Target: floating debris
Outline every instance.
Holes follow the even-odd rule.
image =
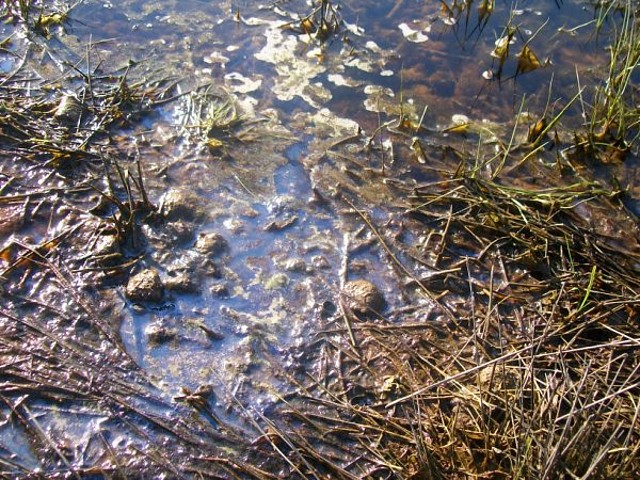
[[[529,45],[524,45],[521,51],[516,55],[518,59],[517,73],[527,73],[536,70],[542,66],[542,65],[538,58]]]
[[[217,51],[213,51],[208,55],[203,58],[203,61],[208,64],[218,64],[224,67],[231,60],[221,53]]]
[[[320,63],[306,58],[302,58],[296,54],[297,48],[300,43],[297,37],[290,35],[285,35],[278,25],[272,25],[265,33],[268,43],[254,56],[259,60],[274,64],[277,75],[274,79],[273,92],[279,100],[289,101],[298,96],[310,105],[317,108],[324,103],[332,98],[331,92],[318,81],[311,81],[326,71],[326,67]]]
[[[337,86],[343,86],[353,88],[360,86],[363,82],[346,77],[341,74],[330,74],[326,77],[330,82]]]
[[[429,40],[429,38],[427,34],[431,31],[431,27],[429,26],[425,28],[416,30],[412,28],[406,23],[402,23],[398,25],[398,26],[402,33],[405,38],[409,41],[413,43],[423,43]]]
[[[252,79],[244,76],[238,72],[232,72],[225,75],[226,84],[227,84],[232,92],[244,94],[254,92],[260,88],[262,84],[262,78]]]
[[[286,274],[282,273],[276,273],[264,281],[264,288],[267,290],[277,290],[285,288],[289,283],[289,278]]]

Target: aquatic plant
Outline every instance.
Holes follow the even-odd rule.
[[[183,130],[187,138],[194,132],[198,142],[206,147],[212,153],[226,155],[229,144],[235,137],[234,128],[239,126],[242,120],[236,105],[236,101],[231,94],[223,90],[214,88],[211,84],[191,91],[185,99],[186,103],[185,112],[181,120]]]
[[[31,0],[6,0],[3,4],[0,11],[0,19],[8,18],[14,22],[20,21],[27,22],[31,8]]]
[[[0,11],[0,19],[8,19],[15,24],[20,24],[26,29],[28,33],[32,32],[48,39],[52,34],[52,30],[60,28],[64,28],[64,25],[69,19],[70,12],[84,0],[77,0],[71,4],[60,4],[52,2],[47,2],[28,0],[7,0],[3,5]]]
[[[294,22],[289,22],[282,27],[300,34],[308,35],[322,43],[339,32],[341,21],[337,8],[331,0],[320,0],[317,6],[315,5],[310,13]]]
[[[623,160],[630,149],[640,139],[640,112],[638,108],[634,80],[640,67],[640,28],[633,3],[628,1],[621,6],[623,17],[620,25],[616,28],[611,48],[608,69],[605,81],[596,87],[592,104],[589,110],[584,113],[589,122],[586,142],[590,151],[597,152],[601,162],[617,162]]]
[[[433,159],[447,147],[430,144],[422,135],[407,140],[394,121],[379,124],[367,145],[382,132],[394,136],[393,142],[412,146],[416,157],[427,158],[422,144],[431,147],[428,164],[437,180],[417,184],[395,178],[389,182],[406,204],[394,221],[423,230],[419,241],[406,241],[387,225],[376,225],[367,211],[375,209],[343,188],[337,199],[356,213],[390,263],[403,275],[418,301],[405,308],[362,323],[339,311],[332,326],[304,347],[311,366],[303,371],[278,370],[293,386],[272,418],[263,418],[263,438],[299,477],[465,478],[476,477],[507,478],[625,478],[637,475],[640,444],[638,394],[640,378],[637,350],[640,328],[637,323],[639,249],[633,233],[614,240],[608,232],[633,232],[637,219],[621,204],[622,190],[584,179],[574,162],[564,166],[560,148],[574,149],[587,140],[603,152],[612,147],[637,150],[637,114],[632,77],[637,66],[634,10],[628,7],[613,43],[608,79],[598,88],[586,128],[590,141],[578,136],[573,146],[557,133],[567,115],[578,105],[586,105],[586,87],[580,85],[572,97],[552,105],[550,91],[545,111],[523,122],[526,98],[520,103],[513,129],[504,140],[490,142],[497,152],[484,159],[455,152],[462,166],[453,172]],[[483,134],[499,139],[500,131],[468,121],[448,128],[447,132],[480,135],[479,153]],[[550,178],[559,171],[555,186],[537,188],[522,178]],[[520,53],[537,68],[541,62],[525,45]],[[542,167],[531,160],[555,156],[556,160]],[[581,150],[581,162],[598,150]],[[420,276],[410,266],[421,265]],[[520,74],[531,68],[523,64]]]

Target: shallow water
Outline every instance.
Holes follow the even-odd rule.
[[[459,158],[441,153],[450,144],[462,152],[473,152],[486,138],[508,134],[513,116],[527,110],[538,116],[546,109],[557,113],[577,91],[577,81],[591,83],[606,63],[607,53],[593,33],[594,9],[586,2],[525,1],[512,10],[507,2],[496,2],[493,13],[484,15],[473,1],[466,7],[421,1],[336,3],[340,28],[321,43],[300,31],[300,19],[315,9],[306,2],[259,2],[143,1],[100,2],[89,0],[73,8],[66,23],[52,30],[48,51],[38,49],[38,40],[31,45],[29,67],[43,78],[53,78],[67,62],[82,70],[99,64],[115,72],[133,61],[137,78],[173,80],[175,97],[112,138],[119,155],[139,155],[151,202],[160,207],[171,192],[194,192],[198,199],[185,241],[174,241],[166,223],[144,225],[142,246],[132,272],[155,267],[163,281],[184,272],[198,284],[190,294],[168,288],[160,302],[137,304],[124,297],[125,279],[103,278],[81,267],[74,271],[73,285],[90,291],[97,310],[111,312],[129,356],[148,373],[164,399],[209,383],[237,394],[243,401],[260,408],[276,398],[266,352],[289,363],[314,333],[344,328],[335,314],[343,281],[366,277],[384,293],[389,316],[410,302],[428,302],[403,291],[404,278],[392,265],[363,218],[397,236],[417,236],[394,222],[394,191],[384,177],[427,182],[430,174],[417,164],[410,150],[412,132],[394,139],[375,131],[380,125],[405,117],[423,128],[418,135],[428,153],[453,170]],[[80,191],[75,202],[48,203],[41,213],[32,213],[24,231],[12,226],[2,230],[2,241],[28,233],[36,244],[77,221],[86,227],[86,240],[97,220],[84,212],[97,201],[95,194]],[[203,100],[234,103],[241,121],[216,137],[204,130]],[[45,172],[28,176],[29,169],[3,164],[3,177],[31,178],[25,184],[65,188],[67,180]],[[214,232],[224,236],[229,248],[209,265],[195,247],[198,235]],[[11,443],[22,467],[29,470],[37,464],[18,431],[5,429],[0,435],[5,444]],[[100,418],[86,420],[82,412],[68,415],[64,435],[89,446],[93,440],[69,429],[69,425],[84,425],[90,432],[105,429]],[[492,54],[510,18],[517,31],[502,69]],[[527,73],[518,73],[516,55],[526,43],[545,66]],[[601,173],[625,178],[632,193],[637,187],[636,166],[631,163]],[[475,126],[465,135],[445,132],[455,122],[454,115],[464,115]],[[54,293],[41,291],[36,278],[32,287],[38,299],[73,310]],[[14,56],[1,54],[0,71],[5,75],[17,66]],[[577,107],[562,120],[570,130],[583,122]],[[17,30],[10,50],[21,54],[29,43]],[[354,200],[367,216],[336,200],[341,193]],[[211,403],[220,412],[229,402],[224,397]],[[13,26],[3,25],[3,37],[12,34]],[[556,184],[556,179],[538,179],[539,184]],[[154,338],[154,327],[167,333]],[[430,273],[417,265],[414,274]],[[92,463],[90,454],[77,462]],[[46,423],[54,418],[42,410]],[[201,96],[209,84],[211,96]],[[80,257],[78,244],[70,250]],[[362,148],[368,138],[371,149]]]
[[[406,102],[420,113],[426,104],[430,109],[428,124],[447,124],[452,114],[465,114],[477,119],[487,118],[493,121],[509,121],[517,109],[521,94],[533,97],[527,104],[531,109],[544,107],[550,78],[556,76],[551,100],[574,95],[576,88],[576,66],[581,76],[606,61],[606,54],[598,43],[591,41],[594,12],[585,2],[522,2],[512,11],[507,3],[496,3],[492,14],[480,19],[479,6],[472,2],[468,9],[446,11],[440,3],[408,1],[400,2],[362,2],[340,5],[339,16],[347,23],[320,48],[304,35],[297,35],[280,27],[289,21],[297,28],[297,19],[311,12],[313,8],[304,2],[285,2],[274,8],[254,2],[235,3],[165,2],[161,5],[126,1],[119,4],[88,2],[75,8],[68,31],[84,44],[89,41],[104,42],[99,49],[112,62],[122,53],[121,62],[146,60],[150,69],[158,68],[189,81],[225,84],[233,90],[240,88],[235,77],[261,83],[252,93],[262,109],[275,105],[287,116],[324,106],[339,115],[355,119],[365,124],[376,123],[377,117],[363,111],[362,103],[369,96],[369,109],[384,109],[387,102],[398,108],[401,91]],[[511,15],[511,24],[518,27],[499,82],[483,82],[482,73],[498,70],[496,59],[490,55]],[[550,61],[549,67],[513,78],[516,72],[516,55],[526,41],[541,62]],[[375,85],[389,90],[379,101],[367,94]]]

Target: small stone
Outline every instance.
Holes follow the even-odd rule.
[[[320,255],[316,255],[312,257],[311,262],[314,268],[319,269],[328,269],[331,267],[328,261],[324,256]]]
[[[120,244],[119,239],[117,234],[113,233],[99,235],[94,247],[94,256],[99,256],[112,255],[120,252]]]
[[[308,271],[308,267],[305,261],[301,258],[289,258],[284,264],[284,269],[288,271],[295,272],[303,273]]]
[[[266,225],[263,230],[267,232],[275,232],[283,230],[293,225],[298,221],[298,217],[294,215],[294,216],[284,218],[286,219],[273,221]]]
[[[216,283],[218,284],[213,284],[210,288],[210,290],[211,294],[215,296],[220,298],[224,298],[229,297],[229,291],[226,285],[222,283]]]
[[[75,94],[63,94],[53,116],[58,123],[67,125],[72,127],[78,124],[84,111],[84,106]]]
[[[122,254],[120,248],[120,240],[118,235],[114,233],[101,233],[97,239],[94,246],[93,257],[99,266],[106,268],[114,266],[122,262]]]
[[[162,212],[165,218],[170,222],[181,221],[194,221],[200,219],[205,216],[200,199],[197,195],[190,191],[182,189],[175,189],[168,192],[165,196],[162,203]]]
[[[195,245],[196,250],[202,254],[210,257],[219,256],[228,248],[228,244],[225,238],[221,235],[217,233],[201,233],[198,238]]]
[[[224,227],[230,232],[235,235],[238,235],[245,232],[245,222],[235,218],[229,218],[223,222]]]
[[[155,269],[145,269],[130,277],[125,289],[126,297],[133,301],[149,301],[156,302],[161,300],[163,295],[163,286],[158,273]]]
[[[179,293],[185,293],[189,294],[194,293],[198,293],[200,289],[195,278],[191,276],[186,273],[180,273],[173,277],[168,278],[165,282],[165,288],[172,291]]]
[[[304,204],[302,200],[295,196],[287,194],[277,195],[268,202],[267,207],[271,213],[278,215],[285,214],[289,214],[302,208],[304,208]]]
[[[382,311],[385,301],[383,296],[375,285],[367,280],[360,279],[353,281],[347,282],[342,291],[342,295],[345,306],[357,313],[363,314]]]
[[[207,258],[202,261],[198,267],[199,272],[206,276],[214,278],[219,278],[222,276],[222,272],[219,266],[211,259]]]
[[[222,333],[203,324],[199,325],[198,326],[206,336],[209,340],[216,341],[223,340],[225,337]]]
[[[194,237],[194,227],[191,223],[183,221],[175,221],[167,224],[167,231],[170,236],[172,242],[176,244],[183,244],[192,241]]]
[[[145,329],[145,334],[147,335],[149,343],[153,345],[160,345],[176,339],[178,335],[177,329],[173,328],[168,328],[162,324],[156,323],[150,323]]]

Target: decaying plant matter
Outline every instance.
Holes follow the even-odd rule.
[[[640,249],[625,249],[594,231],[580,215],[585,206],[615,213],[622,225],[628,221],[613,193],[589,184],[539,191],[523,190],[476,178],[457,178],[406,189],[407,207],[401,214],[412,228],[423,225],[423,241],[407,246],[366,220],[367,228],[375,228],[380,248],[414,266],[416,261],[432,271],[407,280],[407,291],[429,292],[429,299],[369,321],[350,324],[354,341],[347,341],[347,332],[340,326],[319,336],[312,346],[313,367],[301,375],[288,375],[296,387],[279,411],[287,420],[266,438],[277,448],[287,444],[288,457],[304,477],[459,478],[490,476],[494,478],[557,478],[563,475],[624,478],[638,473],[637,451],[640,447],[638,394],[640,383],[638,305]]]
[[[313,177],[310,203],[344,216],[366,239],[358,248],[376,250],[401,300],[389,307],[373,283],[361,280],[344,289],[350,249],[346,245],[337,301],[319,304],[315,334],[288,350],[286,363],[258,326],[250,339],[282,389],[269,392],[272,403],[255,408],[213,372],[210,385],[183,386],[172,393],[136,363],[121,338],[121,303],[94,302],[100,294],[118,296],[109,285],[84,280],[97,271],[106,281],[120,282],[144,256],[143,227],[168,222],[147,191],[145,163],[136,143],[129,152],[119,148],[122,133],[162,103],[186,99],[181,121],[174,125],[186,143],[190,136],[229,169],[236,168],[227,148],[258,138],[231,93],[207,85],[172,97],[174,82],[144,78],[133,63],[109,71],[91,61],[91,44],[83,61],[62,61],[63,80],[47,81],[27,73],[27,55],[8,73],[0,75],[0,232],[6,241],[0,248],[0,430],[20,433],[26,444],[0,445],[0,475],[63,477],[434,479],[501,478],[635,478],[640,476],[640,247],[637,218],[626,207],[627,193],[612,183],[586,178],[584,165],[617,163],[637,155],[638,121],[632,78],[638,63],[637,19],[626,9],[623,33],[612,49],[609,77],[590,106],[583,88],[554,116],[536,115],[520,140],[518,119],[509,140],[465,120],[439,130],[425,126],[426,106],[420,118],[409,115],[401,91],[398,117],[380,125],[367,140],[358,131],[330,142],[311,176],[326,172],[325,184]],[[4,3],[1,15],[45,39],[64,26],[65,14],[34,9],[35,2],[16,0]],[[313,5],[311,12],[284,27],[326,43],[343,28],[337,4],[324,0]],[[567,110],[580,103],[588,122],[569,145],[554,134]],[[438,140],[458,135],[478,135],[477,157]],[[518,75],[543,66],[527,42],[520,50]],[[506,28],[494,51],[501,72],[517,29]],[[469,12],[471,2],[441,2],[451,23]],[[171,307],[162,295],[134,306],[149,312]],[[294,216],[265,225],[264,231],[283,231],[300,221]],[[181,205],[176,217],[202,218],[195,203]],[[487,0],[478,5],[479,29],[496,5]],[[259,171],[260,144],[243,161]],[[31,237],[17,235],[25,225],[46,225]],[[79,424],[92,424],[91,435],[70,435]],[[366,290],[365,303],[349,297],[355,286]],[[224,336],[200,323],[209,340],[220,341]],[[387,223],[379,221],[381,205],[390,212]],[[183,257],[200,254],[174,247]],[[336,168],[321,171],[321,160]],[[227,295],[225,285],[211,294]],[[258,215],[247,206],[241,215]],[[542,187],[539,178],[554,178]]]

